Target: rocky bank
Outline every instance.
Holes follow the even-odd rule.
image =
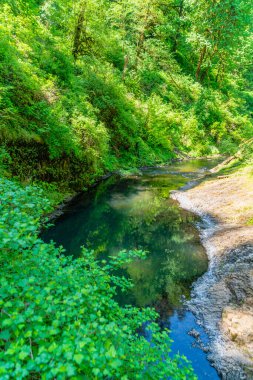
[[[200,324],[204,326],[210,338],[209,359],[221,375],[222,379],[230,380],[253,379],[253,169],[248,167],[228,176],[206,180],[196,187],[186,191],[177,191],[171,196],[180,203],[182,207],[201,216],[201,222],[198,227],[209,258],[209,271],[195,283],[191,300],[189,306],[196,316]]]

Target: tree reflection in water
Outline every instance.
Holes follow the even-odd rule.
[[[123,304],[132,304],[142,307],[150,305],[155,306],[164,317],[169,316],[172,311],[180,306],[181,299],[189,297],[192,283],[207,270],[208,263],[206,255],[198,237],[198,233],[195,227],[196,217],[180,209],[176,203],[170,199],[170,191],[181,187],[191,180],[201,175],[203,166],[215,166],[213,161],[197,161],[179,163],[166,168],[144,170],[141,176],[130,178],[121,179],[113,177],[102,183],[95,189],[83,195],[81,199],[61,218],[55,226],[47,231],[43,236],[46,241],[53,240],[63,245],[67,252],[77,257],[80,253],[80,246],[84,246],[93,250],[98,257],[103,259],[110,255],[116,255],[121,249],[141,249],[149,252],[147,259],[143,261],[135,261],[121,270],[121,274],[132,279],[134,286],[128,294],[118,294],[119,301]]]

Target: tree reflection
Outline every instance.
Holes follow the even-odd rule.
[[[192,224],[197,220],[194,216],[180,209],[176,203],[170,199],[170,191],[185,185],[189,179],[185,176],[180,174],[162,173],[158,175],[147,173],[141,177],[117,180],[115,178],[103,183],[83,198],[72,213],[66,216],[52,229],[43,236],[46,241],[52,239],[64,246],[69,254],[77,256],[82,245],[94,250],[98,257],[105,259],[108,255],[116,255],[121,249],[140,249],[150,252],[146,260],[134,262],[126,266],[120,273],[132,279],[134,286],[130,293],[118,295],[120,302],[124,304],[132,304],[143,307],[151,304],[161,309],[163,314],[169,315],[172,309],[179,306],[182,296],[189,297],[190,289],[192,282],[207,270],[207,258],[198,238],[198,233]]]

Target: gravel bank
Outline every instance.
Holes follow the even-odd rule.
[[[186,191],[173,192],[172,197],[178,201],[182,207],[199,215],[202,221],[199,226],[202,242],[206,249],[210,262],[208,272],[195,283],[189,307],[195,314],[200,324],[204,326],[210,338],[210,348],[209,358],[221,375],[222,379],[230,380],[253,379],[253,224],[253,180],[252,169],[246,168],[238,173],[217,179],[208,180],[194,188]]]

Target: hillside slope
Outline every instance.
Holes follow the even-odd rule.
[[[0,117],[1,160],[7,172],[27,182],[42,181],[62,183],[79,190],[106,171],[167,161],[181,153],[195,156],[217,153],[233,153],[241,142],[252,137],[252,120],[250,108],[252,104],[252,79],[250,75],[252,50],[252,12],[249,1],[236,1],[235,14],[230,12],[230,2],[212,7],[205,2],[171,0],[166,6],[161,0],[145,2],[139,0],[117,1],[95,0],[70,2],[65,0],[2,0],[0,6]],[[225,13],[227,23],[236,17],[228,31],[225,26],[223,33],[215,34]]]

